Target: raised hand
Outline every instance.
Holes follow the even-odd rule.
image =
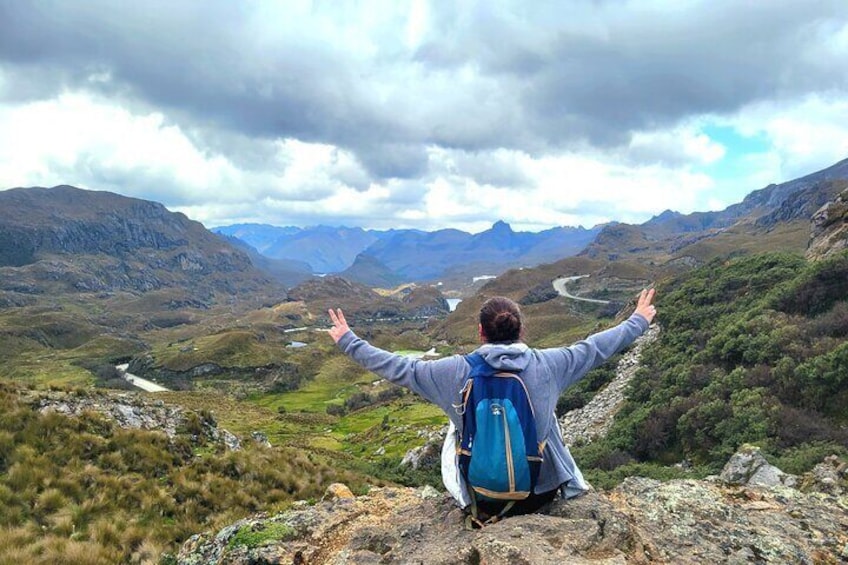
[[[349,331],[349,328],[343,313],[342,309],[336,309],[336,311],[329,309],[328,312],[333,325],[332,329],[330,327],[329,333],[334,342],[338,343],[342,336]]]
[[[652,303],[655,293],[655,289],[643,289],[638,299],[635,312],[641,315],[650,323],[651,323],[656,314],[656,308]]]

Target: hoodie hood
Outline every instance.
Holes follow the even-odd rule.
[[[515,372],[524,370],[529,363],[532,356],[530,349],[526,344],[518,342],[509,344],[493,343],[485,344],[476,350],[490,366],[498,370]]]

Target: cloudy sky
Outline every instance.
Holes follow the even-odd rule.
[[[590,225],[609,220],[640,222],[668,208],[684,212],[724,208],[753,190],[810,173],[848,157],[848,3],[844,0],[732,0],[461,1],[310,2],[154,1],[0,1],[0,188],[68,184],[159,201],[211,227],[241,222],[301,225],[485,229],[498,218],[532,232],[557,225]]]

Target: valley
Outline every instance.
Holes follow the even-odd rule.
[[[628,316],[640,289],[656,286],[662,333],[647,346],[614,399],[616,413],[599,439],[572,442],[574,456],[595,488],[611,489],[632,475],[660,480],[702,478],[716,473],[741,444],[754,443],[787,472],[805,474],[828,455],[848,456],[845,430],[848,269],[845,221],[846,181],[831,176],[847,167],[843,161],[829,172],[790,186],[767,187],[728,211],[695,215],[663,214],[637,227],[620,224],[599,228],[581,250],[549,238],[574,230],[547,233],[545,245],[500,223],[476,239],[457,233],[358,234],[354,249],[338,249],[352,265],[332,264],[341,271],[317,278],[297,269],[290,285],[280,282],[281,267],[258,261],[245,249],[154,203],[65,187],[0,191],[0,402],[0,525],[0,557],[87,551],[103,562],[144,561],[140,555],[174,554],[187,537],[256,513],[283,510],[300,500],[318,501],[331,483],[342,481],[361,494],[376,485],[441,486],[438,461],[425,459],[418,467],[400,464],[411,449],[440,444],[447,420],[438,408],[368,372],[340,354],[327,334],[327,308],[342,307],[354,331],[380,348],[423,359],[469,353],[478,346],[477,319],[482,302],[499,294],[520,303],[526,327],[525,342],[536,348],[571,344]],[[604,402],[615,373],[613,361],[590,373],[561,396],[557,416]],[[176,414],[171,435],[156,429],[133,429],[113,414],[132,414],[138,419],[163,411]],[[439,256],[443,242],[456,239],[463,252],[458,260]],[[279,240],[280,260],[297,261],[295,244]],[[491,259],[499,245],[518,250],[508,262]],[[343,273],[358,262],[361,276],[348,280]],[[325,229],[310,245],[337,237]],[[559,256],[544,255],[539,249],[559,249]]]

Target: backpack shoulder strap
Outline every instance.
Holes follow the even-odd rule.
[[[470,379],[479,376],[490,376],[498,372],[495,368],[488,364],[481,354],[475,352],[465,356],[465,360],[471,366],[471,371],[468,377]]]
[[[471,366],[472,370],[478,367],[485,365],[486,363],[485,359],[477,352],[475,352],[464,356],[465,360]]]

